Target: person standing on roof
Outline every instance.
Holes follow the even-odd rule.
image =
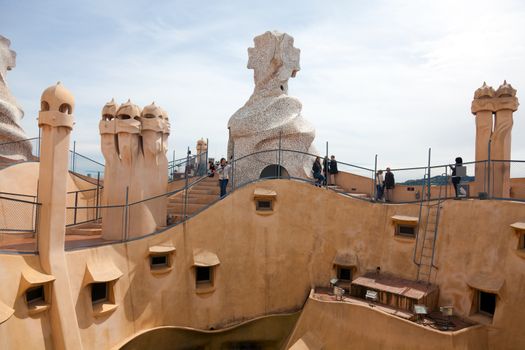
[[[457,176],[457,168],[458,166],[462,166],[462,159],[461,157],[457,157],[456,159],[455,157],[455,165],[449,165],[450,169],[451,167],[452,173],[451,179],[455,192],[455,197],[459,199],[459,185],[461,181],[461,176]]]
[[[394,175],[391,171],[389,167],[387,167],[386,170],[384,181],[384,188],[386,189],[385,194],[386,199],[385,197],[386,202],[391,202],[393,198],[393,190],[395,187],[395,180]]]
[[[334,155],[332,155],[328,166],[328,170],[330,178],[329,184],[334,185],[336,185],[336,180],[335,182],[336,176],[336,175],[338,172],[338,165]]]
[[[379,201],[383,200],[384,184],[383,176],[383,172],[382,170],[378,170],[376,176],[376,200]]]
[[[226,195],[226,191],[229,179],[230,166],[228,164],[225,158],[221,158],[220,163],[216,171],[217,172],[219,176],[220,194],[220,198],[222,198]]]
[[[325,181],[325,177],[322,174],[322,168],[321,164],[320,157],[316,157],[312,167],[313,176],[316,181],[315,184],[316,186],[321,187],[324,181]]]

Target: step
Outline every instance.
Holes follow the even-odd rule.
[[[220,192],[220,188],[216,188],[210,187],[211,188],[202,187],[200,188],[194,188],[189,190],[188,194],[217,194],[217,196]]]
[[[195,193],[188,193],[187,199],[206,199],[210,201],[211,201],[218,197],[218,194],[213,194]],[[172,197],[168,200],[170,201],[177,201],[185,198],[184,194],[183,196],[180,196]]]
[[[219,183],[217,179],[216,181],[212,182],[202,181],[192,186],[214,187],[219,187]]]
[[[192,197],[188,197],[188,203],[193,204],[206,204],[210,203],[219,198],[219,195],[204,195],[202,196]],[[184,202],[184,198],[176,198],[171,200],[167,203],[172,204],[181,204]]]
[[[66,230],[66,235],[82,235],[89,236],[100,235],[102,232],[102,228],[92,228],[76,227],[74,228],[70,228]]]
[[[216,194],[218,195],[220,193],[220,189],[215,190],[211,189],[191,189],[189,193],[198,194],[203,194],[207,195]]]
[[[169,204],[168,206],[168,210],[167,210],[169,214],[182,214],[184,210],[184,207],[182,203],[177,203],[173,204]],[[200,210],[207,206],[205,205],[207,204],[193,204],[189,203],[186,207],[186,212],[187,214],[191,214]]]

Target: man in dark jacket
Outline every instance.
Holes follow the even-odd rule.
[[[384,186],[386,190],[385,192],[386,202],[391,202],[393,198],[393,190],[395,187],[395,182],[394,175],[391,171],[389,167],[387,167],[386,170],[384,181]]]
[[[337,162],[334,155],[332,155],[329,163],[329,167],[328,171],[330,175],[330,179],[329,184],[334,185],[336,184],[335,178],[338,171]]]

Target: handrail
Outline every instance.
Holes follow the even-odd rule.
[[[99,205],[98,201],[93,205],[84,205],[66,206],[67,210],[97,209],[126,208],[127,211],[130,207],[161,198],[166,198],[183,193],[187,194],[194,187],[206,180],[207,175],[190,177],[186,173],[185,178],[188,182],[181,188],[132,202],[112,205]],[[435,220],[439,220],[440,210],[440,205],[443,201],[453,198],[448,196],[448,179],[447,170],[445,170],[445,174],[441,174],[447,181],[434,184],[439,186],[438,198],[432,198],[432,195],[426,195],[427,187],[435,186],[429,183],[429,174],[425,173],[421,186],[421,197],[413,201],[401,201],[395,203],[418,203],[420,207],[416,240],[416,246],[421,243],[421,230],[423,213],[421,209],[424,203],[437,201],[438,209]],[[288,149],[277,148],[259,151],[232,160],[232,174],[235,170],[236,163],[251,156],[256,156],[260,154],[272,154],[276,152],[280,155],[284,152],[290,152],[296,154],[302,154],[309,157],[317,157],[317,155],[306,152]],[[152,235],[174,226],[191,218],[219,201],[219,195],[217,198],[205,204],[196,211],[191,212],[175,223],[145,235],[130,239],[124,236],[124,241],[128,240],[139,239],[146,236]],[[234,173],[231,177],[230,190],[227,196],[237,190],[253,183],[270,179],[279,179],[283,177],[279,174],[264,179],[254,178],[236,182],[236,187],[232,186],[234,181]],[[35,196],[5,192],[0,192],[0,199],[15,201],[36,205],[41,205],[40,203],[8,197],[5,196],[18,196],[37,199]],[[355,196],[345,191],[341,191],[334,188],[329,188],[334,192],[350,196],[355,199],[370,202],[374,199]],[[422,167],[392,169],[396,171],[415,169],[430,169],[449,166],[447,164]],[[303,177],[292,176],[286,177],[291,180],[303,182],[312,182],[311,177],[307,174]],[[361,166],[337,160],[338,164],[352,167],[363,170],[372,172],[374,170]],[[198,154],[186,157],[186,161],[179,163],[182,165],[196,159],[204,157],[205,151]],[[101,186],[80,190],[67,192],[67,195],[100,190]],[[437,236],[437,232],[434,232],[434,241],[432,244],[432,266],[435,267],[434,260],[435,243]],[[496,199],[521,201],[525,202],[525,199],[511,198],[492,198]],[[471,164],[485,163],[488,161],[476,161],[472,162],[465,162],[464,165]],[[415,249],[412,259],[419,266],[417,259],[417,252]],[[283,156],[275,158],[281,166]],[[516,160],[509,162],[525,163],[525,160]],[[491,160],[491,162],[508,162],[504,160]],[[186,200],[183,204],[185,208],[189,205]],[[97,213],[94,220],[99,220]],[[478,198],[470,196],[467,198]],[[171,165],[176,165],[172,161]],[[437,231],[437,222],[435,229]],[[93,220],[82,221],[88,222]]]
[[[41,205],[41,203],[34,201],[33,202],[25,200],[0,196],[0,199],[8,200],[9,201],[13,201],[17,202],[30,204],[35,205]],[[37,198],[35,197],[34,197],[35,199]]]
[[[105,165],[95,160],[83,155],[79,153],[74,150],[69,150],[69,152],[74,154],[75,155],[90,161],[100,166],[104,167]]]
[[[39,137],[36,137],[32,138],[24,139],[22,140],[10,141],[2,143],[0,143],[0,147],[1,146],[9,144],[18,143],[22,142],[31,141],[39,139]]]
[[[0,192],[0,195],[4,194],[7,195],[12,195],[16,196],[27,197],[35,198],[38,196],[33,195],[21,194],[17,193],[5,192]]]

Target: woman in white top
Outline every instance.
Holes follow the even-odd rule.
[[[216,172],[217,172],[219,176],[220,194],[220,198],[223,198],[226,194],[226,190],[229,179],[230,165],[227,163],[225,158],[221,158],[219,166],[217,168]]]

